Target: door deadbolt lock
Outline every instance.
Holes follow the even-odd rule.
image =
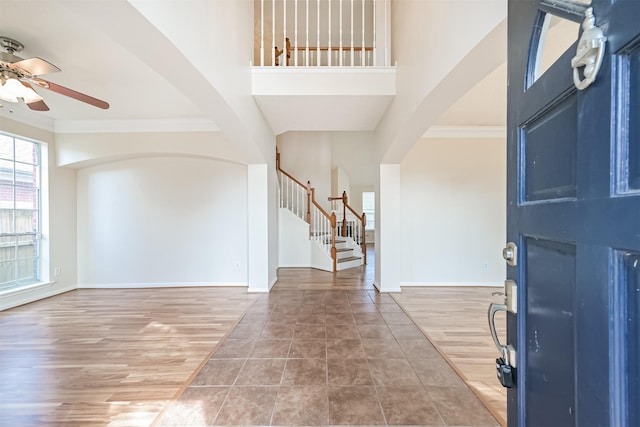
[[[503,250],[502,253],[503,258],[504,258],[508,265],[512,266],[516,266],[517,264],[517,246],[514,242],[509,242]]]

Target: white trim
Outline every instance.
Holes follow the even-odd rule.
[[[401,282],[400,285],[402,287],[499,287],[504,288],[504,282]]]
[[[168,282],[164,283],[117,283],[95,284],[78,284],[78,289],[125,289],[148,288],[169,288],[192,287],[246,287],[249,285],[245,282]]]
[[[269,290],[270,290],[274,287],[278,280],[278,279],[277,275],[271,282],[269,285]]]
[[[402,292],[401,287],[393,288],[387,288],[381,289],[379,285],[374,281],[373,286],[381,293],[400,293]]]
[[[497,139],[506,138],[506,126],[433,126],[428,129],[425,132],[422,136],[423,139],[455,139],[459,138],[470,139]]]
[[[77,289],[75,286],[69,286],[64,288],[48,289],[53,287],[57,282],[46,282],[4,291],[0,295],[0,311],[9,309],[50,297]],[[41,291],[46,290],[45,293]]]
[[[54,126],[55,133],[123,133],[130,132],[134,133],[145,132],[197,132],[220,131],[219,127],[209,119],[201,118],[196,118],[174,119],[169,118],[165,119],[122,120],[56,120]]]

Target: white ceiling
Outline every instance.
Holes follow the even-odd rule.
[[[34,113],[23,104],[5,104],[3,114],[8,109],[14,109],[15,113],[28,120],[30,116],[40,123],[44,117],[52,121],[117,120],[153,120],[203,117],[195,105],[157,73],[115,42],[110,36],[92,28],[90,24],[81,21],[70,6],[71,2],[64,3],[55,1],[22,1],[0,0],[0,35],[11,37],[24,44],[24,50],[16,54],[23,58],[40,57],[59,67],[63,71],[53,74],[43,75],[42,78],[108,102],[111,107],[106,111],[44,89],[36,89],[45,99],[51,111]]]
[[[129,123],[133,121],[152,121],[201,120],[211,122],[191,101],[163,77],[116,42],[117,38],[93,28],[90,23],[82,21],[73,11],[73,2],[0,0],[0,34],[21,41],[26,48],[17,55],[26,58],[38,56],[61,68],[62,72],[41,76],[53,82],[109,102],[110,110],[103,110],[43,89],[37,89],[51,109],[47,112],[30,111],[24,104],[7,104],[0,111],[0,115],[20,117],[24,120],[42,123],[48,121],[57,128],[68,129],[80,123]],[[288,130],[327,130],[326,125],[335,130],[373,130],[391,100],[387,98],[373,104],[365,97],[351,97],[327,106],[327,100],[320,97],[288,97],[285,111],[297,119],[294,127],[287,123],[287,115],[274,116],[275,104],[283,105],[284,97],[256,98],[276,133]],[[443,126],[503,126],[505,122],[506,100],[506,67],[500,67],[444,114],[436,124]],[[298,113],[305,111],[326,111],[327,119],[301,120]],[[138,13],[132,7],[130,13]],[[114,34],[119,30],[114,26]]]

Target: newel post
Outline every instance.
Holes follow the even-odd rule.
[[[337,222],[335,212],[332,212],[331,217],[331,256],[333,260],[333,271],[336,272],[337,270],[337,262],[336,239],[336,224]]]
[[[280,154],[278,150],[276,150],[276,169],[279,170],[280,170]]]
[[[311,197],[312,191],[310,181],[308,181],[307,184],[306,188],[307,198],[307,205],[306,218],[306,222],[310,224],[311,222],[311,215],[310,211],[311,201]]]
[[[343,210],[342,231],[342,237],[347,237],[347,227],[346,212],[346,208],[348,201],[347,195],[346,191],[343,191],[342,199],[343,203]]]
[[[362,246],[364,264],[366,265],[367,263],[366,241],[366,213],[363,212],[362,217],[362,241],[361,248]]]

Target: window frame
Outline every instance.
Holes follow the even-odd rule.
[[[0,240],[8,240],[7,244],[2,242],[1,248],[14,248],[11,257],[0,261],[4,264],[12,264],[7,269],[7,274],[13,280],[3,280],[8,278],[0,278],[0,293],[22,288],[41,283],[44,270],[42,265],[43,253],[42,240],[43,218],[43,185],[46,181],[43,174],[46,169],[43,165],[43,159],[48,158],[45,144],[28,138],[0,131],[1,143],[10,140],[10,158],[0,153],[0,160],[11,163],[10,177],[2,181],[5,186],[12,188],[12,200],[0,200],[8,204],[1,209],[13,212],[7,216],[12,223],[12,231],[0,230]],[[31,209],[33,231],[18,230],[18,222],[19,212]],[[19,158],[17,150],[18,142],[28,143],[33,145],[33,162],[29,162]],[[28,185],[20,185],[19,175],[25,167],[32,168],[32,182]],[[26,189],[34,208],[28,209],[22,206],[19,194]],[[20,254],[20,246],[33,246],[33,256],[24,257]],[[24,268],[25,262],[33,264],[26,278],[24,274]],[[25,244],[25,239],[29,239]]]

